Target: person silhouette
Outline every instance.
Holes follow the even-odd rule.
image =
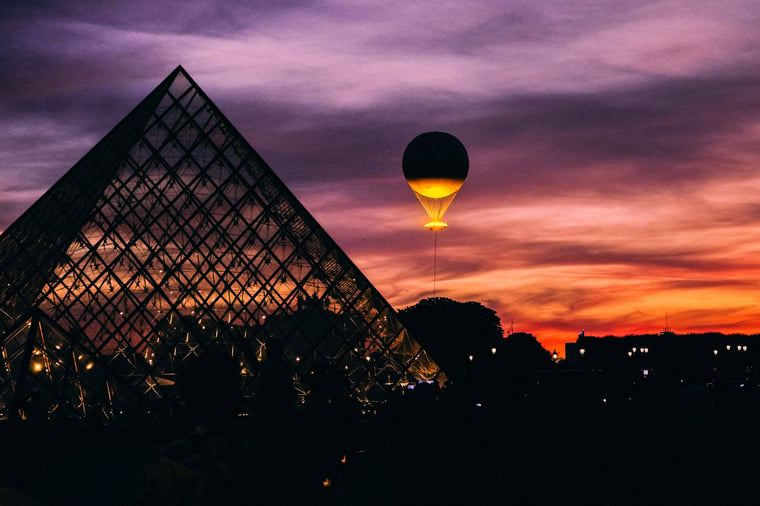
[[[287,363],[284,354],[282,345],[277,339],[269,339],[266,345],[266,357],[261,366],[261,372],[259,377],[258,402],[263,421],[273,429],[281,428],[283,423],[287,424],[294,413],[296,394],[293,383],[291,369]]]
[[[261,417],[262,437],[261,455],[262,463],[260,474],[265,487],[269,504],[285,505],[300,504],[308,499],[307,495],[314,492],[316,485],[310,482],[307,487],[305,482],[312,473],[303,431],[297,425],[295,410],[297,397],[293,382],[293,371],[286,358],[282,344],[277,339],[269,339],[266,344],[266,357],[261,365],[256,393]]]
[[[229,504],[261,495],[258,484],[251,480],[254,453],[250,439],[235,429],[234,422],[242,401],[240,385],[240,367],[230,355],[220,350],[210,350],[203,354],[198,359],[178,375],[177,384],[181,399],[189,417],[191,427],[188,433],[161,448],[144,467],[140,486],[138,490],[137,505],[144,506],[176,504],[190,505]]]

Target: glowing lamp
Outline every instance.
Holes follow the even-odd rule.
[[[448,227],[447,223],[440,221],[431,221],[427,223],[426,222],[425,227],[426,229],[434,231],[439,231],[444,229]]]
[[[33,359],[31,362],[31,368],[34,373],[38,373],[43,371],[44,367],[43,363],[41,359]]]

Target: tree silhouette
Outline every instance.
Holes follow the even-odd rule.
[[[491,349],[499,345],[503,338],[503,332],[499,318],[494,310],[485,307],[477,302],[459,302],[442,297],[424,299],[412,306],[402,309],[397,316],[413,336],[451,379],[461,378],[472,359],[491,355]]]
[[[518,332],[510,335],[500,343],[497,349],[498,364],[502,368],[515,371],[525,371],[549,368],[552,364],[551,353],[542,346],[535,336],[529,333]]]

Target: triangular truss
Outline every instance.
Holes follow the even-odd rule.
[[[181,67],[176,69],[97,145],[0,236],[0,419],[57,419],[127,425],[153,421],[176,403],[175,373],[209,347],[223,348],[240,362],[248,412],[255,411],[255,379],[267,339],[281,341],[296,383],[319,363],[343,372],[359,401],[377,401],[392,389],[416,380],[444,380],[440,370],[399,323],[390,306]]]

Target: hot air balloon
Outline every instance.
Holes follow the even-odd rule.
[[[403,173],[409,185],[431,219],[424,227],[434,231],[444,230],[448,225],[441,219],[462,186],[468,173],[469,163],[467,151],[461,142],[453,135],[443,132],[428,132],[419,135],[410,142],[404,152],[402,160]]]

